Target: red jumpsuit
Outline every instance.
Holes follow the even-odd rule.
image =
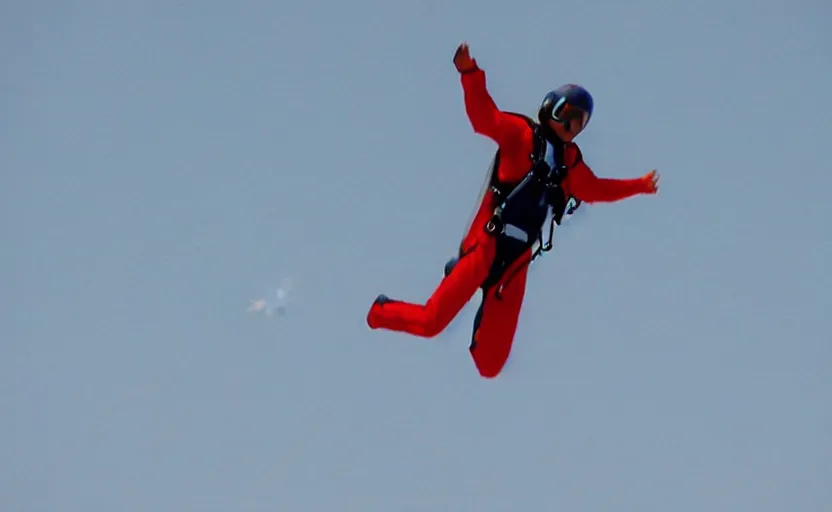
[[[367,316],[367,325],[373,329],[382,328],[430,338],[442,332],[480,287],[489,275],[496,253],[496,239],[482,229],[493,213],[493,193],[488,189],[473,222],[460,247],[460,258],[449,275],[443,279],[424,305],[394,300],[375,300]],[[500,298],[494,296],[497,286],[487,287],[474,327],[470,351],[480,375],[487,378],[497,377],[509,356],[525,291],[528,263],[532,253],[530,248],[525,255],[508,267],[499,283],[505,284]],[[523,117],[500,111],[487,90],[484,71],[476,69],[461,75],[466,111],[475,132],[490,138],[499,146],[501,156],[496,171],[500,182],[517,184],[530,170],[533,145],[533,131]],[[649,191],[649,182],[643,178],[627,179],[598,178],[583,161],[578,146],[571,142],[565,144],[564,159],[569,172],[561,185],[565,194],[589,203],[616,201]]]

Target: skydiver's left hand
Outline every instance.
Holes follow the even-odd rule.
[[[647,188],[646,193],[652,194],[656,194],[659,188],[658,184],[660,176],[655,169],[645,175],[641,178],[646,182]]]

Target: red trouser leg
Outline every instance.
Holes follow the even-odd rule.
[[[432,337],[441,333],[471,298],[488,275],[494,257],[496,245],[492,237],[484,237],[472,249],[460,258],[450,275],[444,278],[424,305],[392,300],[385,303],[373,303],[367,317],[367,324],[374,329],[379,328],[403,332],[422,337]]]
[[[475,323],[470,352],[474,362],[481,376],[487,378],[494,378],[500,373],[510,354],[524,297],[531,251],[527,251],[507,269],[497,284],[489,288],[484,296]],[[496,293],[501,284],[506,284],[497,297]]]

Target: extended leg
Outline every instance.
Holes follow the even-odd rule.
[[[470,299],[488,275],[496,249],[492,238],[484,238],[481,242],[461,257],[447,277],[444,278],[424,305],[388,299],[376,300],[371,307],[367,317],[368,326],[374,329],[378,328],[406,332],[417,336],[432,337],[442,332]]]
[[[524,298],[530,253],[524,255],[510,267],[499,282],[487,290],[475,319],[471,344],[469,350],[480,375],[486,378],[494,378],[500,373],[510,354],[517,325]],[[496,292],[500,284],[505,284],[498,298]]]

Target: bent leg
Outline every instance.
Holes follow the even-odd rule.
[[[372,330],[379,328],[403,332],[422,337],[433,337],[442,332],[471,298],[488,275],[495,252],[495,246],[493,239],[485,238],[467,253],[462,255],[452,270],[441,282],[424,305],[389,299],[373,302],[367,317],[367,323]]]
[[[477,369],[483,378],[493,378],[499,375],[510,354],[525,293],[528,268],[528,259],[531,254],[525,254],[509,268],[500,281],[486,291],[474,322],[474,330],[469,350]],[[506,284],[498,296],[496,295],[500,284]]]

